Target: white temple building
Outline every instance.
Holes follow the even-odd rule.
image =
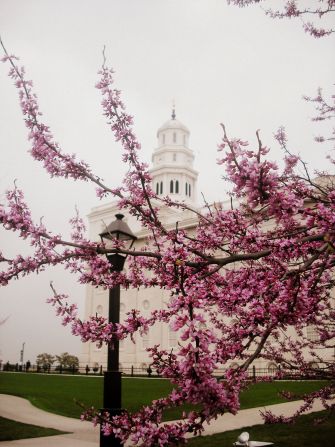
[[[171,118],[160,127],[157,132],[158,147],[152,153],[152,167],[150,171],[154,191],[159,195],[169,196],[174,200],[183,201],[193,207],[197,207],[197,182],[198,172],[193,168],[194,154],[189,145],[190,132],[186,126],[176,119],[175,111],[173,110]],[[168,325],[154,325],[146,336],[135,335],[135,343],[128,339],[120,341],[120,368],[127,368],[145,368],[149,365],[150,360],[145,348],[159,343],[163,348],[173,348],[177,343],[176,333],[170,329]],[[133,290],[121,291],[120,318],[121,323],[127,312],[135,308],[140,310],[143,315],[148,316],[152,310],[164,308],[169,299],[169,293],[158,288],[157,289]],[[106,229],[107,225],[115,219],[115,215],[119,212],[116,202],[95,207],[89,215],[89,236],[91,240],[99,240],[99,234]],[[84,318],[98,314],[106,317],[108,312],[108,291],[101,288],[94,288],[89,286],[86,291],[85,312]],[[166,226],[175,227],[177,220],[182,228],[191,228],[195,226],[197,221],[191,212],[172,209],[164,206],[160,210],[160,217]],[[94,367],[101,366],[105,369],[107,362],[107,346],[99,348],[93,343],[84,343],[80,363],[84,366]],[[148,233],[140,225],[135,218],[126,214],[124,219],[137,237],[136,245],[140,246],[144,244]]]
[[[194,154],[189,145],[190,132],[186,126],[179,121],[173,111],[171,118],[160,127],[157,132],[158,147],[153,151],[150,173],[152,177],[152,186],[157,195],[170,196],[173,200],[184,201],[194,209],[200,209],[197,203],[197,182],[198,172],[193,168]],[[162,349],[170,350],[178,344],[177,335],[167,324],[157,324],[143,337],[136,333],[134,337],[135,344],[129,339],[120,341],[120,368],[124,369],[133,367],[146,369],[150,363],[150,357],[146,351],[147,347],[159,344]],[[149,316],[153,310],[165,308],[170,298],[169,292],[158,288],[138,289],[121,290],[120,323],[124,320],[126,313],[133,309],[137,309],[145,316]],[[114,219],[119,210],[116,201],[108,204],[95,207],[89,215],[89,236],[91,240],[99,241],[99,236]],[[159,217],[167,228],[175,228],[177,221],[180,228],[192,231],[197,224],[197,219],[192,211],[184,211],[160,205]],[[88,286],[86,291],[85,312],[84,319],[96,314],[108,317],[108,299],[109,291],[102,288],[95,288]],[[84,343],[80,362],[82,366],[107,368],[107,348],[104,344],[100,349],[93,343]],[[138,221],[133,217],[124,213],[126,222],[137,237],[135,247],[143,246],[148,236],[147,230],[143,229]],[[257,368],[264,368],[270,373],[275,373],[277,365],[272,362],[257,359],[255,363]],[[329,361],[334,359],[334,350],[327,347],[321,355]],[[306,328],[306,335],[308,339],[313,340],[319,336],[311,326]],[[288,334],[293,335],[289,329]],[[230,206],[229,200],[226,206]]]

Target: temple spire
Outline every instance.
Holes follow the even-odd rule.
[[[173,99],[172,106],[172,114],[171,116],[173,121],[174,120],[176,119],[175,108],[175,102]]]
[[[151,173],[153,189],[157,196],[163,196],[169,195],[173,200],[184,201],[189,204],[196,205],[197,201],[196,194],[198,172],[193,168],[194,158],[194,152],[189,148],[188,144],[190,133],[187,127],[176,118],[175,105],[173,100],[171,117],[157,130],[157,139],[158,144],[152,155],[153,165],[149,172]]]

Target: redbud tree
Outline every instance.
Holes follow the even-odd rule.
[[[300,19],[303,27],[305,31],[312,36],[318,38],[331,35],[335,31],[331,27],[327,27],[322,23],[322,19],[329,17],[329,14],[335,12],[335,0],[282,0],[274,2],[270,0],[227,0],[227,3],[241,7],[258,4],[262,7],[267,15],[272,18],[282,19],[286,18],[291,19]]]
[[[6,203],[0,206],[0,220],[3,227],[30,243],[34,254],[10,259],[1,254],[0,284],[5,287],[12,279],[42,271],[46,266],[61,265],[76,275],[81,284],[111,288],[118,284],[126,288],[162,288],[170,292],[170,299],[165,308],[152,311],[149,318],[142,316],[136,308],[130,311],[123,322],[114,325],[101,316],[92,316],[86,321],[80,319],[71,298],[60,293],[52,286],[53,294],[49,300],[66,325],[70,325],[73,333],[84,341],[102,344],[132,336],[137,332],[143,335],[155,324],[167,324],[179,334],[180,342],[174,350],[167,351],[156,345],[148,348],[153,366],[161,376],[169,379],[174,385],[171,393],[132,414],[125,410],[119,415],[111,418],[104,414],[88,412],[84,416],[100,424],[107,435],[112,432],[123,441],[130,439],[133,445],[151,446],[183,444],[187,434],[201,434],[204,423],[223,413],[239,411],[239,395],[248,385],[248,369],[257,358],[280,366],[277,377],[288,371],[296,375],[313,375],[317,364],[318,374],[334,379],[334,362],[323,355],[324,349],[335,348],[335,312],[331,293],[334,286],[335,245],[335,182],[330,174],[323,173],[315,180],[300,157],[289,151],[285,130],[281,127],[274,137],[282,147],[284,164],[282,168],[270,160],[267,149],[257,131],[254,147],[240,138],[232,138],[222,124],[222,140],[219,146],[219,161],[232,185],[232,205],[228,210],[219,205],[206,207],[206,211],[199,211],[165,197],[158,197],[152,189],[148,167],[139,158],[140,145],[132,128],[133,119],[126,111],[120,92],[113,86],[113,70],[103,64],[96,87],[101,92],[103,113],[115,139],[121,144],[123,161],[128,164],[129,170],[120,187],[112,189],[82,161],[74,155],[66,154],[56,142],[50,129],[43,121],[32,83],[26,79],[25,70],[3,47],[5,54],[2,60],[10,66],[9,75],[17,87],[32,156],[41,163],[50,176],[89,182],[96,187],[98,198],[118,199],[118,207],[138,219],[149,235],[147,246],[127,249],[117,240],[108,249],[104,244],[90,241],[86,235],[83,220],[77,215],[70,221],[72,232],[70,241],[48,230],[41,221],[35,222],[21,190],[16,187],[6,193]],[[167,229],[159,217],[159,207],[163,204],[175,209],[192,211],[198,223],[191,234],[181,228]],[[319,397],[327,409],[333,408],[331,400],[335,387],[330,380],[329,385],[316,392],[304,397],[304,405],[291,419],[309,407]],[[334,106],[327,103],[320,91],[315,98],[306,98],[317,105],[316,121],[334,118]],[[184,412],[181,421],[165,424],[161,420],[166,409],[186,404],[194,404],[194,410]],[[112,272],[104,255],[110,253],[127,254],[127,269],[122,272]],[[307,326],[312,326],[318,335],[312,341],[306,334]],[[277,421],[273,415],[266,413],[264,418],[269,422]],[[213,373],[219,368],[225,371],[219,378]],[[230,3],[245,5],[253,1],[236,1]],[[333,167],[335,160],[329,157],[329,167]],[[332,9],[333,1],[322,2]],[[298,2],[287,2],[293,7]],[[329,137],[318,137],[320,142]]]

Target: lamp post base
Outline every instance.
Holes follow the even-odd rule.
[[[108,413],[111,417],[119,415],[121,412],[121,371],[106,371],[104,374],[104,389],[103,402],[104,408],[100,411],[103,413]],[[113,434],[105,436],[100,427],[100,447],[122,447],[123,443]]]
[[[100,447],[123,447],[124,445],[120,439],[116,438],[114,434],[109,435],[105,436],[100,426]],[[101,410],[101,411],[105,413],[109,413],[110,417],[116,416],[120,414],[121,413],[121,409],[109,408],[105,408]]]

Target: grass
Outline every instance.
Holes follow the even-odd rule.
[[[33,405],[43,410],[69,417],[79,418],[83,410],[76,402],[80,402],[87,407],[93,406],[98,409],[102,407],[103,381],[103,377],[88,377],[57,375],[50,375],[23,373],[0,373],[0,393],[15,395],[21,397],[28,399]],[[157,399],[167,394],[172,388],[168,381],[161,379],[148,380],[138,379],[128,379],[126,378],[122,380],[123,392],[123,406],[131,411],[137,410],[140,406],[149,404],[152,400]]]
[[[82,410],[75,401],[81,401],[86,407],[93,406],[101,409],[102,403],[103,377],[90,377],[51,375],[24,373],[8,373],[0,372],[0,393],[16,395],[27,399],[38,408],[65,416],[78,418]],[[188,445],[192,447],[214,447],[231,446],[241,432],[246,430],[250,432],[252,439],[267,441],[276,440],[276,446],[287,447],[302,445],[306,447],[332,447],[335,434],[335,418],[318,428],[312,424],[315,414],[303,417],[294,425],[261,425],[190,440]],[[241,395],[241,409],[268,405],[285,402],[278,392],[284,390],[302,394],[313,391],[325,385],[326,381],[294,381],[290,382],[255,383]],[[154,399],[162,397],[171,391],[172,386],[166,379],[151,379],[123,378],[122,382],[123,390],[123,406],[131,411],[135,411],[143,405],[147,405]],[[1,418],[0,423],[1,441],[6,440],[53,435],[63,433],[55,430],[32,426],[11,421]],[[178,419],[180,415],[181,409],[170,409],[165,416],[165,420]]]
[[[253,384],[250,388],[244,391],[241,395],[240,401],[241,405],[241,409],[253,408],[254,407],[259,407],[286,402],[288,401],[280,395],[280,392],[284,390],[301,395],[317,390],[326,385],[327,381],[276,381],[274,382],[266,382]]]
[[[21,439],[41,437],[52,436],[57,435],[64,434],[67,432],[60,431],[50,428],[45,428],[33,425],[25,424],[0,417],[0,441],[8,441]]]
[[[281,424],[269,425],[258,425],[250,427],[245,427],[241,429],[226,432],[210,436],[205,436],[191,439],[187,445],[191,447],[220,447],[231,446],[236,441],[238,436],[244,431],[248,431],[250,435],[250,440],[256,440],[266,442],[273,442],[275,447],[292,447],[296,446],[311,447],[333,447],[335,436],[335,416],[334,414],[325,422],[318,426],[315,425],[314,420],[325,413],[321,412],[300,417],[294,425]]]
[[[98,409],[102,407],[103,377],[89,377],[35,374],[31,373],[10,373],[0,372],[0,393],[14,395],[28,399],[34,405],[43,410],[69,417],[79,418],[83,409],[75,402],[78,401],[87,407],[93,406]],[[291,382],[258,383],[253,385],[241,395],[241,409],[286,402],[278,393],[282,390],[304,393],[318,389],[327,382],[321,381],[295,381]],[[153,400],[167,395],[172,390],[172,385],[166,379],[151,379],[123,378],[122,383],[123,407],[131,411],[135,411],[144,405],[148,405]],[[180,408],[168,410],[165,415],[165,420],[179,419],[182,412]]]

